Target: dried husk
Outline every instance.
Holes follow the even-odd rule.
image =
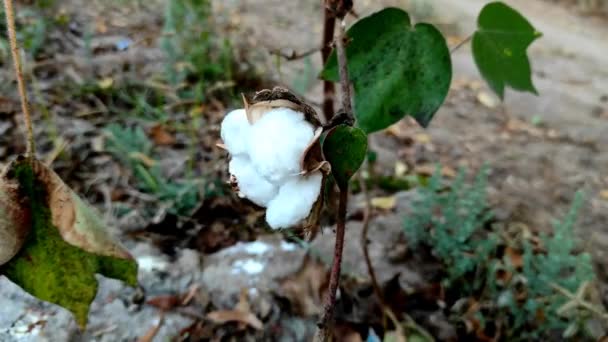
[[[7,169],[0,174],[0,266],[11,260],[20,250],[24,243],[31,228],[31,210],[27,198],[23,196],[18,183]]]

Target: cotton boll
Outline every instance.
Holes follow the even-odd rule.
[[[251,162],[247,156],[237,155],[232,158],[229,164],[229,172],[236,177],[238,183],[239,195],[247,198],[256,204],[260,206],[266,207],[271,200],[278,194],[278,187],[272,184],[258,174],[251,164]]]
[[[303,114],[288,108],[278,108],[269,111],[252,126],[249,153],[254,166],[261,175],[272,183],[279,184],[289,177],[297,174],[301,171],[300,161],[306,148],[312,140],[314,135],[313,126],[305,120]]]
[[[285,184],[281,186],[278,195],[268,204],[268,208],[266,214],[266,220],[272,229],[287,228],[297,224],[309,215],[313,206],[320,194],[323,176],[320,171],[308,176],[297,176],[287,180]]]
[[[251,125],[249,123],[244,109],[238,109],[227,114],[221,124],[221,137],[228,151],[233,155],[246,154],[248,150],[248,146],[250,142],[249,138],[251,129]]]

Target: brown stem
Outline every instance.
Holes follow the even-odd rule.
[[[287,54],[277,49],[273,50],[270,51],[271,54],[278,56],[288,61],[293,61],[307,57],[321,50],[319,47],[315,47],[304,52],[299,53],[294,50],[293,50],[291,54]]]
[[[473,35],[468,35],[464,40],[460,42],[454,47],[450,50],[450,54],[452,54],[462,47],[463,45],[467,43],[472,39]]]
[[[383,308],[386,307],[381,289],[378,282],[374,268],[369,255],[368,242],[368,234],[371,217],[371,200],[367,186],[367,185],[363,177],[360,172],[359,177],[360,186],[364,195],[365,203],[365,207],[361,237],[361,244],[367,269],[371,280],[374,291],[378,299],[380,304]]]
[[[336,237],[333,262],[330,276],[329,289],[326,297],[323,316],[319,324],[319,329],[316,337],[316,341],[329,341],[331,337],[337,290],[339,286],[343,249],[344,245],[346,218],[346,212],[348,197],[348,188],[340,190],[339,204],[336,229]]]
[[[347,58],[345,48],[345,41],[346,37],[345,30],[345,21],[340,21],[338,35],[336,41],[337,55],[339,68],[340,82],[342,94],[342,107],[343,111],[349,115],[353,115],[351,95],[351,90],[349,77],[348,70]]]
[[[333,13],[328,8],[324,8],[324,24],[322,41],[321,46],[321,53],[323,66],[325,65],[332,50],[331,46],[334,38],[335,24],[336,19]],[[335,87],[333,82],[325,80],[323,82],[323,103],[322,107],[326,122],[330,121],[334,114],[334,107]]]
[[[346,215],[348,199],[348,186],[344,186],[340,190],[336,229],[336,237],[333,262],[330,277],[329,290],[325,300],[324,312],[315,339],[317,341],[331,341],[333,318],[335,310],[336,295],[339,284],[341,271],[341,267],[345,235]],[[350,83],[348,73],[346,55],[344,47],[345,31],[345,23],[342,21],[336,38],[337,44],[338,61],[340,77],[340,81],[342,88],[342,96],[343,110],[347,116],[353,117],[351,102]]]
[[[11,0],[4,0],[4,4],[7,28],[11,51],[18,85],[18,89],[21,101],[22,111],[24,115],[24,118],[27,131],[27,147],[26,154],[29,158],[33,158],[35,154],[35,149],[33,127],[25,85],[16,37],[16,33],[13,4]]]

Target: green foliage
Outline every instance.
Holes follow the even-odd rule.
[[[478,18],[478,28],[473,37],[472,48],[474,59],[482,75],[492,89],[500,98],[504,98],[504,86],[511,86],[514,90],[527,91],[537,94],[537,92],[532,82],[531,66],[526,51],[529,45],[541,35],[522,15],[512,8],[501,2],[493,2],[483,8]]]
[[[40,53],[46,42],[48,32],[52,23],[40,10],[33,8],[25,8],[18,13],[17,34],[17,39],[23,48],[34,57]],[[0,61],[7,61],[10,51],[8,39],[3,28],[0,34]],[[5,19],[4,8],[0,6],[0,27],[6,27]]]
[[[82,328],[86,325],[90,304],[94,300],[98,285],[95,277],[96,273],[119,279],[133,286],[137,285],[137,266],[134,261],[93,254],[71,245],[64,241],[57,227],[53,226],[51,219],[51,212],[46,202],[47,194],[43,185],[35,177],[31,166],[26,162],[15,168],[15,175],[28,198],[32,209],[32,228],[22,249],[10,262],[0,267],[0,273],[32,295],[42,300],[57,304],[71,311]]]
[[[155,196],[169,208],[169,212],[180,215],[189,215],[198,204],[200,200],[199,189],[204,182],[200,179],[192,179],[173,181],[164,177],[158,165],[153,161],[154,151],[153,144],[140,127],[130,129],[119,125],[109,125],[106,130],[108,141],[107,150],[125,166],[132,170],[137,186],[140,190]]]
[[[497,237],[492,234],[486,236],[482,234],[485,223],[492,217],[488,209],[485,191],[487,172],[484,168],[478,175],[473,186],[465,183],[466,174],[462,169],[448,191],[442,191],[442,180],[439,167],[426,187],[420,189],[420,200],[414,202],[412,214],[406,218],[404,228],[410,244],[415,247],[421,243],[431,246],[435,255],[447,265],[446,269],[448,273],[446,284],[449,285],[465,276],[487,261],[496,248],[498,241]],[[464,281],[463,285],[469,293],[479,284],[470,284]]]
[[[451,81],[452,71],[450,53],[444,37],[432,24],[420,23],[412,27],[408,14],[401,9],[387,8],[358,21],[348,30],[347,35],[351,40],[347,46],[348,68],[355,91],[355,111],[358,126],[368,133],[381,130],[400,120],[406,115],[412,116],[423,126],[427,126],[435,113],[444,101]],[[333,53],[321,74],[322,78],[337,82],[339,78],[336,54]]]
[[[515,289],[511,288],[506,290],[508,295],[502,292],[503,297],[508,299],[505,304],[514,317],[512,330],[515,337],[523,338],[527,337],[532,338],[542,337],[542,334],[554,330],[565,330],[571,326],[580,331],[586,319],[590,316],[588,312],[577,312],[573,310],[560,315],[560,309],[570,300],[562,294],[556,292],[555,285],[565,289],[572,293],[576,293],[583,284],[591,281],[595,278],[591,257],[588,253],[578,251],[576,247],[576,238],[573,233],[574,226],[583,202],[582,192],[576,195],[569,212],[563,220],[555,223],[552,236],[541,234],[542,245],[546,251],[542,253],[534,252],[534,247],[528,240],[524,240],[523,247],[523,268],[519,274],[527,281],[528,299],[522,304],[516,302],[512,293]],[[519,330],[532,323],[538,325],[536,330],[526,334]],[[545,322],[538,323],[537,316],[539,311],[545,313]]]
[[[231,47],[228,40],[220,40],[213,30],[213,24],[211,14],[211,4],[209,0],[185,0],[181,1],[169,1],[165,12],[164,37],[161,43],[163,49],[168,59],[167,74],[168,81],[174,85],[181,86],[185,83],[191,84],[179,94],[184,97],[204,100],[204,89],[220,81],[228,81],[232,79],[234,61]]]
[[[573,230],[578,212],[583,202],[581,193],[577,194],[570,210],[565,219],[555,224],[553,234],[540,236],[542,251],[538,250],[530,238],[520,238],[516,242],[504,239],[504,232],[495,232],[483,229],[490,218],[485,195],[486,172],[484,169],[476,178],[475,184],[469,186],[464,183],[465,174],[461,171],[448,190],[444,190],[438,170],[430,180],[428,186],[421,189],[419,199],[413,203],[412,214],[405,219],[404,229],[410,243],[414,247],[423,244],[431,247],[434,255],[445,265],[446,278],[444,284],[460,298],[473,297],[478,303],[488,303],[491,309],[476,313],[480,322],[492,322],[503,324],[503,335],[509,340],[525,340],[547,338],[549,333],[557,331],[580,332],[591,312],[578,308],[564,314],[564,308],[570,299],[557,290],[556,286],[575,294],[585,284],[593,280],[594,274],[590,255],[577,250]],[[500,246],[520,253],[523,266],[513,265],[511,254],[500,255]],[[504,271],[502,276],[497,275],[499,270]],[[538,318],[541,313],[544,319]]]
[[[348,182],[360,167],[364,160],[367,154],[367,136],[361,129],[344,125],[338,125],[328,132],[323,142],[323,153],[326,159],[330,163],[332,170],[332,174],[339,188],[345,190],[348,186]]]

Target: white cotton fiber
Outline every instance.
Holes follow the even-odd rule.
[[[229,172],[236,177],[239,189],[239,196],[247,198],[256,204],[260,206],[266,207],[269,203],[278,194],[278,187],[260,176],[253,167],[248,157],[244,155],[234,155],[229,164]]]
[[[300,161],[305,149],[312,141],[314,134],[313,126],[305,120],[302,113],[286,108],[277,108],[269,111],[251,127],[249,155],[255,168],[259,174],[274,184],[280,184],[289,177],[299,173],[301,169]]]
[[[248,150],[250,132],[251,130],[251,126],[247,119],[246,113],[244,109],[238,109],[228,113],[222,122],[221,127],[221,137],[226,147],[231,154],[234,155],[246,154]]]
[[[266,220],[272,229],[287,228],[297,224],[308,216],[320,193],[323,176],[320,171],[313,174],[306,176],[295,176],[286,181],[281,187],[278,194],[268,205],[266,216]]]

